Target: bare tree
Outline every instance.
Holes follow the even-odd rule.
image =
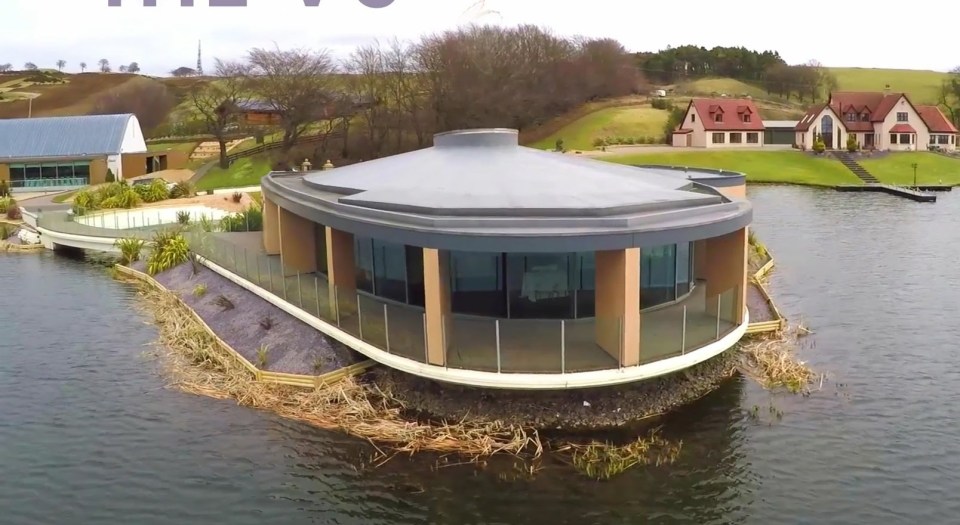
[[[0,64],[0,72],[7,72],[12,70],[12,64],[8,63],[3,63],[5,64]]]
[[[24,65],[24,70],[29,71],[34,71],[38,69],[38,67],[32,62],[26,62]]]
[[[367,101],[384,101],[391,95],[385,54],[379,42],[369,45],[363,46],[354,51],[344,65],[346,76],[347,95],[350,99],[358,102]],[[393,126],[393,118],[385,105],[377,103],[359,104],[360,108],[357,112],[362,120],[370,153],[374,156],[380,156],[384,143]]]
[[[224,61],[216,60],[215,74],[217,78],[213,81],[196,86],[190,93],[190,102],[200,117],[206,131],[215,137],[220,147],[219,166],[225,169],[230,166],[227,157],[226,138],[231,126],[235,125],[239,107],[243,102],[243,86],[245,75],[245,66],[235,63],[222,62]]]
[[[118,69],[119,72],[122,73],[126,73],[127,71],[127,66],[125,65],[120,65]]]
[[[111,70],[109,62],[110,61],[104,58],[103,58],[98,61],[98,63],[100,67],[100,71],[103,73],[109,73]]]
[[[136,62],[131,62],[126,68],[127,72],[129,73],[133,73],[135,74],[140,72],[141,70],[139,64]]]
[[[81,73],[85,72],[87,66],[86,62],[80,62],[79,67],[80,65],[81,71]]]
[[[287,50],[254,48],[248,54],[248,70],[245,78],[249,91],[274,108],[279,114],[283,132],[282,151],[288,152],[310,124],[323,118],[336,98],[333,88],[336,68],[326,51],[317,52],[301,49]]]
[[[56,63],[58,69],[61,73],[63,69],[66,65],[66,61],[62,59],[58,59]]]
[[[132,113],[136,115],[143,129],[147,133],[162,123],[167,117],[176,104],[176,99],[166,86],[158,82],[148,79],[136,79],[135,81],[126,83],[105,93],[96,99],[93,106],[92,114],[113,114]]]
[[[946,110],[947,115],[955,126],[960,127],[960,66],[959,66],[950,71],[947,78],[942,81],[939,93],[938,104]]]

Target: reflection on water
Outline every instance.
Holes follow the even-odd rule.
[[[953,241],[960,217],[960,195],[945,195],[933,206],[871,194],[847,194],[799,188],[766,187],[750,189],[756,208],[756,230],[777,258],[772,291],[792,320],[801,316],[816,331],[802,357],[831,376],[823,391],[808,398],[770,395],[742,377],[660,422],[665,438],[684,441],[681,455],[673,466],[638,468],[605,483],[577,476],[558,456],[546,456],[534,479],[511,470],[507,459],[459,467],[435,456],[396,457],[378,469],[364,468],[372,451],[365,443],[220,401],[186,395],[165,388],[156,363],[143,356],[157,333],[134,308],[134,292],[108,278],[102,269],[50,254],[0,256],[0,394],[0,506],[3,523],[364,523],[514,524],[673,523],[950,523],[958,509],[952,493],[960,480],[955,428],[960,407],[960,371],[955,356],[956,331],[948,321],[959,310],[954,290],[960,280]],[[785,413],[782,422],[762,417],[771,404]],[[747,414],[757,405],[760,420]]]

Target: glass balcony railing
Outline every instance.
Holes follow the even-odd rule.
[[[622,361],[637,361],[636,356],[624,356],[622,331],[627,329],[620,317],[567,320],[496,319],[456,314],[443,316],[443,338],[446,344],[445,367],[499,373],[527,373],[558,374],[617,369]],[[383,351],[422,363],[427,362],[426,316],[423,308],[395,302],[362,292],[331,287],[323,274],[300,272],[281,263],[280,256],[264,254],[262,250],[233,240],[232,236],[249,234],[194,234],[190,236],[191,247],[198,254],[266,290],[317,318],[325,321]],[[741,297],[739,287],[709,295],[706,283],[700,283],[689,296],[676,303],[641,313],[639,330],[640,346],[639,364],[645,364],[691,352],[718,340],[736,328],[737,304]]]

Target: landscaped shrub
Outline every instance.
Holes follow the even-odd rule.
[[[229,232],[256,231],[262,231],[262,209],[252,206],[241,212],[224,217],[221,221],[221,230]]]
[[[857,151],[859,149],[859,145],[854,135],[850,134],[848,137],[846,145],[847,150],[852,153]]]
[[[812,148],[814,152],[819,154],[824,152],[826,148],[825,143],[821,140],[818,139],[814,144]]]
[[[115,194],[102,199],[99,203],[99,208],[104,209],[116,209],[120,208],[127,209],[134,208],[142,202],[141,196],[129,186],[123,185]]]
[[[121,252],[120,264],[127,265],[133,262],[140,260],[142,250],[145,243],[142,239],[134,238],[124,238],[116,240],[115,245]]]
[[[108,169],[105,176],[105,182],[110,183],[116,182],[116,178],[114,174],[111,169],[108,168]]]
[[[12,202],[16,202],[11,197],[7,196],[2,196],[0,199],[0,213],[6,213],[10,207]]]
[[[176,213],[177,222],[182,225],[186,225],[190,223],[191,218],[190,211],[181,210]]]
[[[236,203],[240,203],[242,201],[243,195],[242,193],[238,192],[234,192],[232,195],[232,202]]]
[[[152,250],[147,261],[147,270],[149,274],[154,275],[167,270],[187,261],[189,252],[189,247],[187,241],[179,231],[164,230],[154,234]]]
[[[169,193],[169,198],[173,199],[184,198],[188,198],[193,196],[194,191],[192,187],[189,182],[184,181],[176,183],[170,190]]]
[[[15,200],[11,199],[10,198],[6,213],[7,218],[11,220],[21,220],[21,212],[19,206]]]
[[[655,98],[651,101],[651,105],[654,109],[669,110],[673,109],[673,104],[669,100],[662,98]]]
[[[134,190],[144,202],[152,203],[161,201],[169,198],[169,193],[166,184],[166,182],[161,179],[155,179],[148,185],[138,185],[134,186]]]

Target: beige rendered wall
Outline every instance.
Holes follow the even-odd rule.
[[[744,228],[722,236],[706,239],[702,250],[695,249],[695,273],[698,277],[706,280],[707,309],[711,312],[715,312],[717,307],[716,298],[720,295],[736,288],[734,299],[734,321],[742,324],[745,307],[745,293],[747,281],[747,260],[748,240],[747,229]]]
[[[694,106],[691,104],[686,115],[685,115],[682,127],[693,130],[689,140],[688,145],[694,147],[707,147],[703,123]]]
[[[5,164],[0,164],[0,181],[5,181],[9,182],[10,178],[10,174],[9,165]]]
[[[639,365],[640,346],[640,248],[632,248],[623,250],[596,251],[595,331],[596,343],[624,366]]]
[[[90,184],[92,185],[106,183],[107,162],[105,158],[92,159],[90,165]]]
[[[336,316],[336,308],[339,302],[337,295],[339,293],[341,297],[355,296],[356,284],[356,268],[354,252],[354,239],[353,234],[328,227],[326,227],[327,269],[329,288],[329,301],[332,316]]]
[[[448,345],[448,336],[451,326],[451,309],[449,283],[449,252],[431,248],[423,248],[424,285],[425,301],[427,358],[428,364],[441,366],[445,365]]]
[[[905,97],[901,96],[899,100],[886,116],[884,120],[879,126],[878,135],[875,139],[878,149],[888,149],[898,151],[925,151],[929,143],[929,132],[926,125]],[[892,144],[890,140],[890,130],[897,124],[901,124],[897,120],[897,112],[906,112],[908,119],[907,123],[917,132],[913,137],[915,142],[911,144]]]
[[[280,207],[279,212],[279,236],[281,261],[285,272],[292,273],[310,273],[316,271],[316,249],[315,224],[311,221]]]
[[[730,187],[716,188],[719,192],[728,198],[733,199],[746,199],[746,185],[744,184],[742,185],[734,186]]]
[[[275,255],[280,253],[279,220],[279,207],[274,203],[265,195],[263,195],[263,244],[265,252],[270,255]]]

